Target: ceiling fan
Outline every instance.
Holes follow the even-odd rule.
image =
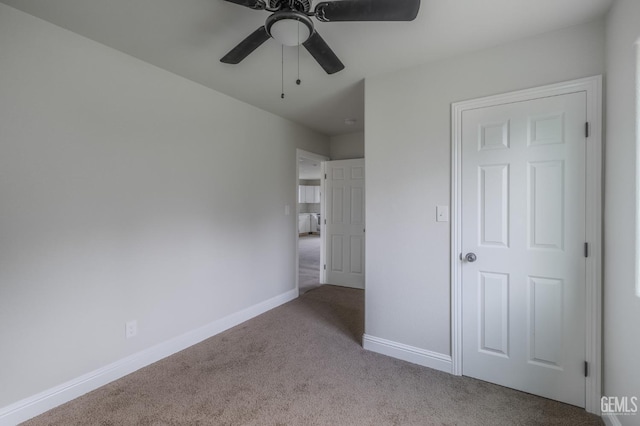
[[[273,12],[266,20],[265,24],[252,33],[222,58],[221,63],[238,64],[268,39],[273,38],[285,46],[303,45],[329,75],[344,69],[344,65],[314,28],[312,17],[324,22],[365,21],[413,21],[417,15],[421,0],[347,0],[319,2],[311,11],[311,0],[224,0],[253,9]]]

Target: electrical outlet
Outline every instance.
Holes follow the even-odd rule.
[[[134,337],[137,335],[137,320],[134,320],[127,322],[125,326],[125,335],[127,339]]]

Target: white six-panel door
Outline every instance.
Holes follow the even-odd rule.
[[[467,261],[463,255],[462,286],[463,374],[582,407],[585,403],[584,363],[585,359],[585,148],[586,96],[584,92],[569,94],[469,110],[462,113],[462,255],[473,254]]]
[[[325,216],[326,224],[324,230],[326,245],[326,283],[356,288],[364,288],[365,228],[365,176],[364,159],[345,160],[333,161],[323,163],[326,177],[325,182]]]

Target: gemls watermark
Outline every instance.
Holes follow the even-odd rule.
[[[613,396],[608,397],[604,395],[601,399],[601,410],[603,414],[616,415],[634,415],[638,413],[638,396],[633,396],[630,397],[626,396],[621,397]]]

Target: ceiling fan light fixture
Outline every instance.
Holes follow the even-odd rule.
[[[313,32],[313,23],[309,17],[301,13],[293,11],[280,11],[270,16],[267,20],[265,26],[267,32],[270,36],[283,45],[288,46],[297,46],[307,41]]]

